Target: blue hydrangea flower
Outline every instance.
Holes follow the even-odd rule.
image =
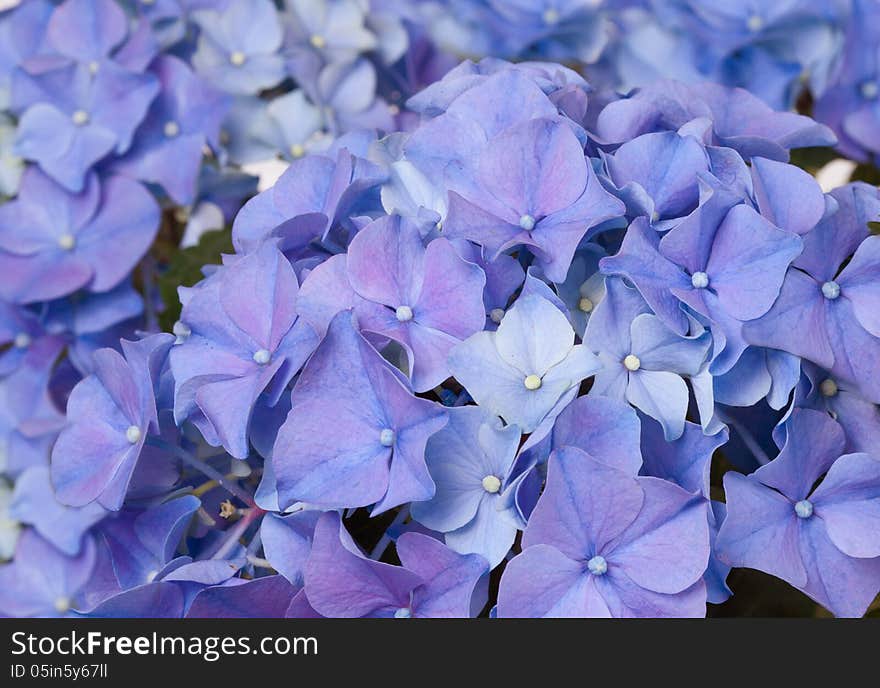
[[[232,0],[223,7],[196,10],[192,15],[200,30],[197,48],[192,60],[194,68],[211,83],[222,90],[235,94],[248,95],[273,87],[283,80],[286,74],[284,61],[279,52],[283,39],[283,30],[277,10],[271,0]]]
[[[285,258],[270,241],[259,250],[248,256],[241,257],[215,273],[212,278],[190,292],[186,299],[179,326],[182,341],[171,350],[170,363],[175,383],[175,417],[179,424],[188,418],[197,424],[211,444],[221,445],[236,458],[245,458],[249,455],[248,428],[254,407],[262,393],[271,407],[317,344],[315,331],[296,314],[298,284],[293,269]]]
[[[113,175],[102,182],[94,175],[89,176],[82,192],[73,195],[32,166],[23,177],[20,192],[16,200],[0,207],[0,264],[6,276],[0,289],[0,295],[9,300],[26,303],[49,300],[67,295],[83,287],[95,292],[106,292],[121,282],[147,250],[158,232],[159,209],[151,195],[139,183]]]
[[[299,377],[292,393],[292,408],[278,435],[272,454],[272,464],[278,487],[279,504],[283,509],[298,501],[333,508],[373,505],[373,515],[407,502],[428,499],[435,493],[435,485],[425,465],[425,445],[429,437],[446,425],[447,415],[439,405],[413,395],[405,378],[385,361],[356,330],[351,311],[343,311],[334,318],[323,341]],[[333,419],[334,430],[328,431],[327,420]]]
[[[502,561],[510,549],[517,533],[517,522],[502,507],[502,495],[520,443],[520,429],[511,425],[502,427],[500,420],[479,407],[467,406],[449,410],[449,424],[430,438],[426,447],[426,462],[437,488],[435,495],[428,501],[413,503],[412,517],[427,527],[444,534],[447,546],[460,553],[477,553],[489,561],[490,566],[495,567]]]
[[[463,384],[475,401],[493,414],[501,416],[507,423],[519,426],[524,433],[531,433],[556,407],[560,411],[575,395],[581,381],[597,372],[601,368],[598,360],[584,345],[576,345],[574,331],[567,319],[551,302],[536,294],[519,299],[507,312],[495,332],[479,332],[455,347],[449,355],[449,366],[455,378]]]
[[[598,371],[591,393],[627,401],[662,424],[666,440],[676,440],[682,435],[690,396],[682,376],[692,376],[698,373],[706,357],[710,344],[708,333],[699,333],[695,336],[682,337],[666,326],[662,320],[652,313],[638,293],[619,280],[610,279],[606,283],[607,295],[588,324],[584,342],[597,355],[604,366]]]
[[[808,410],[795,410],[790,419],[786,443],[778,457],[748,476],[728,471],[723,482],[727,499],[727,516],[719,532],[716,546],[721,559],[732,565],[756,568],[781,578],[804,592],[838,616],[861,616],[880,590],[880,542],[876,523],[880,515],[880,460],[868,454],[843,454],[845,443],[842,429],[824,413]],[[822,482],[814,488],[815,482],[824,475]]]
[[[418,393],[432,389],[450,376],[447,358],[451,349],[463,340],[481,330],[485,322],[483,299],[485,276],[480,267],[462,259],[448,239],[438,238],[424,245],[417,227],[397,215],[378,219],[361,230],[351,242],[347,254],[334,257],[314,269],[304,283],[300,299],[300,313],[321,333],[340,310],[353,308],[361,330],[384,336],[396,341],[406,350],[413,387]]]
[[[106,509],[117,510],[121,507],[148,433],[158,433],[158,420],[155,398],[155,390],[158,374],[173,340],[171,335],[159,334],[137,342],[122,341],[123,355],[112,349],[103,349],[95,353],[95,373],[81,381],[70,395],[67,407],[68,426],[63,430],[53,448],[52,481],[57,497],[63,504],[80,507],[96,501]]]
[[[702,579],[709,557],[709,533],[705,501],[668,482],[654,478],[635,478],[597,461],[578,449],[569,448],[556,451],[550,460],[547,485],[523,535],[523,552],[511,561],[503,574],[499,594],[498,615],[502,617],[574,617],[704,616],[707,591]]]

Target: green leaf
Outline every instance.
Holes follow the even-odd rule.
[[[233,254],[233,248],[230,229],[206,232],[200,239],[198,245],[179,250],[174,253],[165,272],[158,278],[159,289],[165,308],[160,317],[160,324],[164,330],[169,331],[180,317],[181,305],[178,295],[178,286],[193,286],[204,278],[202,269],[205,265],[221,263],[221,254]]]

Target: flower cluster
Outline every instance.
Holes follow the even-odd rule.
[[[160,169],[169,114],[187,108],[149,102],[124,151],[119,141],[83,168],[78,190],[70,164],[32,156],[17,199],[2,207],[1,258],[9,263],[0,312],[0,442],[14,489],[0,492],[0,575],[0,613],[16,616],[289,617],[700,616],[732,595],[725,582],[732,567],[757,569],[787,582],[837,616],[862,616],[880,590],[880,244],[869,224],[880,219],[880,190],[858,182],[824,193],[812,176],[788,162],[792,149],[835,145],[832,130],[805,116],[775,110],[741,88],[662,81],[621,98],[597,93],[577,72],[553,62],[466,61],[415,95],[395,117],[374,86],[380,35],[396,35],[380,2],[368,16],[360,2],[315,3],[230,0],[187,7],[144,6],[144,18],[157,45],[176,45],[187,58],[161,57],[138,70],[118,65],[137,31],[112,31],[112,12],[92,22],[81,55],[32,57],[29,85],[60,68],[81,70],[86,84],[125,69],[161,94],[185,72],[183,94],[198,126],[217,115],[217,131],[201,135],[217,160],[238,155],[266,132],[291,163],[275,184],[246,202],[231,227],[233,251],[178,294],[183,308],[172,332],[132,332],[115,348],[94,341],[114,319],[118,286],[150,244],[152,227],[135,212],[146,182],[173,197],[174,182],[143,172]],[[547,3],[540,16],[567,35],[594,15],[579,3]],[[535,3],[493,2],[470,4],[528,24]],[[509,30],[507,54],[557,45],[539,34]],[[21,111],[16,143],[46,140],[22,134],[30,110],[64,112],[62,100]],[[248,142],[238,149],[219,132],[237,117]],[[279,97],[264,94],[292,76],[300,87]],[[78,327],[91,348],[77,348],[66,333]],[[275,109],[283,128],[262,128]],[[91,115],[72,135],[98,127]],[[230,103],[229,118],[220,122],[218,103]],[[198,92],[218,99],[193,106]]]

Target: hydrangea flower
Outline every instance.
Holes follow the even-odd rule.
[[[480,191],[462,196],[453,192],[450,196],[450,206],[445,228],[447,236],[467,238],[480,244],[492,258],[514,247],[524,246],[536,254],[536,263],[551,280],[563,282],[579,243],[591,229],[623,213],[623,206],[602,188],[585,158],[580,143],[566,124],[550,120],[534,119],[508,129],[496,138],[478,159],[476,181]]]
[[[245,95],[253,94],[276,85],[285,77],[284,61],[279,52],[283,39],[283,30],[277,10],[271,0],[232,0],[224,6],[208,9],[200,9],[193,13],[193,18],[200,28],[199,38],[196,51],[192,58],[195,69],[211,83],[226,92]]]
[[[292,408],[278,435],[272,454],[272,464],[278,487],[279,505],[283,509],[298,501],[333,508],[373,505],[374,515],[406,502],[428,499],[435,493],[435,485],[425,465],[425,446],[429,437],[446,425],[447,414],[435,403],[414,396],[402,374],[386,362],[357,331],[350,311],[343,311],[333,319],[325,337],[299,377],[292,393]],[[332,418],[336,428],[328,433],[327,423]]]
[[[462,259],[448,239],[438,238],[424,246],[417,226],[397,216],[387,216],[369,224],[356,235],[344,256],[335,256],[313,270],[303,285],[299,312],[319,331],[324,331],[334,315],[342,309],[353,308],[361,330],[388,337],[406,349],[414,389],[419,392],[431,389],[449,377],[447,358],[451,349],[463,340],[481,330],[485,322],[483,299],[485,276],[480,267]]]
[[[175,383],[175,416],[178,422],[192,417],[212,444],[221,445],[235,457],[245,459],[249,452],[247,436],[250,417],[261,394],[265,392],[267,404],[273,405],[314,348],[318,338],[312,328],[296,314],[298,283],[290,264],[271,242],[267,242],[261,249],[222,268],[205,283],[192,291],[186,301],[178,328],[182,340],[170,353],[170,363]]]
[[[171,335],[159,334],[137,342],[122,342],[124,356],[112,349],[103,349],[95,353],[95,373],[81,381],[72,392],[67,405],[68,426],[62,431],[53,448],[52,481],[58,499],[67,506],[81,507],[96,501],[106,509],[118,510],[121,506],[148,434],[159,431],[154,387],[161,366],[173,341]]]
[[[0,207],[0,264],[6,276],[0,289],[0,296],[9,300],[26,303],[49,300],[67,295],[84,286],[95,292],[106,292],[121,282],[147,250],[158,232],[159,214],[156,202],[140,184],[122,177],[110,177],[102,182],[91,175],[81,193],[71,194],[32,166],[25,172],[17,199]]]
[[[607,295],[589,322],[585,336],[585,344],[598,355],[603,367],[598,371],[590,394],[599,394],[626,401],[662,424],[667,441],[678,439],[684,430],[690,395],[682,376],[693,376],[698,373],[706,357],[710,343],[707,333],[699,333],[695,336],[683,337],[671,329],[657,316],[653,314],[639,294],[620,280],[610,279],[606,282]]]
[[[368,559],[360,552],[336,514],[327,513],[319,521],[315,530],[315,537],[305,574],[305,593],[309,603],[319,614],[331,617],[428,618],[467,618],[471,616],[472,602],[478,581],[489,571],[486,561],[477,554],[463,555],[455,553],[431,537],[417,533],[406,533],[397,539],[397,549],[402,565],[398,567]]]
[[[732,565],[756,568],[781,578],[803,591],[838,616],[861,616],[879,591],[880,550],[876,522],[880,514],[880,460],[868,454],[843,454],[845,442],[841,428],[824,413],[799,408],[790,417],[786,444],[775,459],[748,476],[728,471],[723,484],[727,495],[727,516],[719,532],[716,546],[721,559]]]
[[[0,608],[4,613],[17,617],[52,617],[73,616],[71,609],[78,604],[79,594],[91,579],[96,563],[96,550],[92,538],[86,540],[80,552],[74,556],[66,555],[42,538],[33,529],[26,529],[18,540],[13,562],[0,565]]]
[[[536,294],[518,300],[505,315],[495,332],[479,332],[454,348],[450,353],[449,366],[456,379],[463,384],[475,401],[493,414],[501,416],[507,423],[519,426],[524,433],[531,433],[556,407],[560,411],[575,395],[581,381],[597,372],[601,367],[599,361],[585,346],[576,344],[574,331],[564,314],[548,300]]]
[[[520,443],[520,431],[515,425],[502,426],[498,419],[479,407],[465,406],[449,410],[449,424],[430,438],[426,447],[426,462],[437,487],[435,495],[428,501],[413,503],[412,516],[426,527],[444,534],[445,544],[457,552],[481,554],[493,568],[500,563],[511,548],[518,529],[516,520],[502,508],[502,496]]]
[[[551,458],[546,489],[533,512],[523,536],[523,552],[509,563],[502,577],[497,614],[502,617],[560,617],[703,616],[707,593],[702,578],[709,557],[709,535],[705,502],[670,483],[654,478],[635,478],[599,462],[575,447],[558,450]]]
[[[877,238],[868,236],[867,218],[880,213],[876,191],[858,184],[836,190],[832,195],[839,208],[828,215],[804,239],[804,251],[787,273],[777,300],[764,316],[745,325],[743,333],[748,343],[780,349],[805,358],[829,370],[838,378],[856,383],[869,400],[880,403],[880,388],[871,374],[880,360],[880,326],[876,320],[877,278],[880,273],[880,256]]]

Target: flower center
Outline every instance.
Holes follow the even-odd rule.
[[[624,359],[623,364],[628,371],[634,372],[639,370],[641,366],[641,362],[639,358],[633,354],[628,354]]]
[[[173,121],[169,121],[165,123],[163,130],[164,134],[167,138],[173,138],[179,135],[180,131],[180,128],[177,122]]]
[[[100,63],[97,61],[91,61],[88,65],[88,69],[91,75],[96,75],[100,68]]]
[[[493,494],[499,492],[501,486],[501,482],[497,476],[493,475],[487,475],[482,479],[481,483],[484,490],[489,493]]]
[[[696,271],[698,272],[694,272],[691,279],[692,285],[695,289],[705,289],[709,284],[709,279],[707,273],[700,271]]]
[[[534,374],[532,374],[527,376],[524,380],[524,384],[525,388],[531,391],[534,391],[538,389],[542,386],[542,381],[540,377]]]
[[[536,221],[534,217],[530,215],[526,214],[519,219],[519,224],[522,229],[526,231],[531,231],[535,226]]]
[[[500,324],[505,314],[505,310],[500,308],[492,309],[489,315],[490,319],[496,324]]]
[[[318,34],[315,34],[310,37],[309,41],[312,46],[316,49],[323,49],[326,45],[326,40],[323,36]]]
[[[762,17],[756,14],[750,16],[747,21],[747,26],[749,30],[754,33],[761,31],[764,27],[764,21]]]
[[[178,320],[173,324],[172,333],[175,335],[177,344],[181,343],[189,337],[192,333],[191,328],[185,323]]]
[[[601,576],[605,574],[608,568],[607,563],[604,557],[598,555],[591,558],[587,563],[587,567],[590,573],[596,576]]]
[[[543,12],[542,18],[545,24],[550,25],[554,25],[558,23],[560,19],[559,12],[554,8],[548,8]]]
[[[80,126],[84,126],[89,122],[90,118],[89,113],[84,110],[80,109],[75,111],[72,115],[72,120],[75,125]]]
[[[823,294],[826,299],[833,300],[837,299],[840,295],[840,287],[838,283],[834,281],[828,281],[823,284],[821,289]]]
[[[820,385],[820,391],[823,396],[828,397],[833,397],[837,395],[839,390],[837,383],[833,379],[829,378],[822,381]]]
[[[413,312],[410,306],[402,305],[397,307],[395,312],[397,320],[400,322],[407,322],[413,319]]]
[[[303,145],[298,143],[290,145],[290,153],[292,157],[297,159],[303,157],[305,153],[305,149]]]
[[[871,100],[876,99],[880,93],[880,85],[877,81],[869,80],[862,83],[860,87],[860,92],[864,99]]]
[[[58,246],[64,250],[69,251],[75,248],[76,244],[76,238],[72,234],[66,233],[61,235],[58,239]]]
[[[132,425],[127,428],[125,433],[126,439],[130,444],[137,444],[140,440],[142,434],[140,428],[134,425]]]
[[[253,354],[253,358],[254,362],[261,366],[269,363],[271,359],[271,354],[268,350],[264,349],[260,349]]]
[[[25,332],[19,332],[15,337],[13,341],[14,347],[20,349],[25,349],[29,347],[32,341],[32,340],[29,334]]]
[[[592,300],[587,297],[581,297],[578,303],[579,310],[585,313],[590,313],[594,308],[594,304]]]
[[[241,66],[247,61],[247,56],[243,52],[239,51],[235,51],[229,55],[229,59],[230,63],[235,66]]]
[[[802,519],[806,519],[810,518],[813,514],[813,506],[810,501],[806,500],[801,500],[795,504],[794,509],[797,516]]]
[[[380,442],[382,446],[386,447],[390,447],[394,444],[395,438],[395,431],[390,428],[384,428],[380,433]]]
[[[71,600],[66,597],[62,596],[57,598],[54,602],[54,608],[59,614],[63,614],[70,610],[71,606]]]

